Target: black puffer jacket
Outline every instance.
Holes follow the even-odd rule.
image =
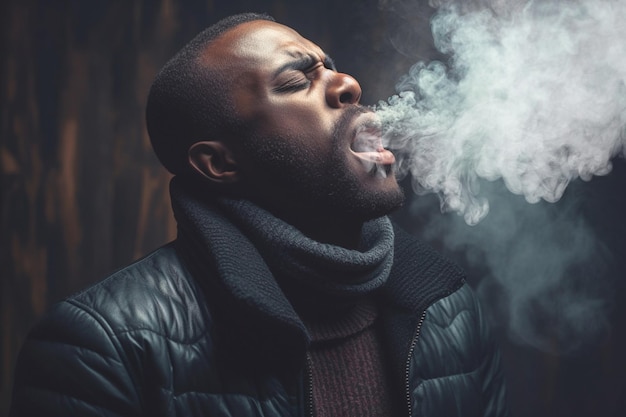
[[[235,301],[220,285],[204,285],[193,277],[210,275],[210,270],[201,270],[191,257],[182,258],[179,239],[115,274],[93,287],[58,304],[31,333],[19,356],[12,407],[12,416],[305,416],[309,414],[306,345],[298,330],[283,322],[278,324],[256,311],[254,288],[244,289]],[[379,296],[382,326],[400,416],[505,416],[504,391],[498,353],[490,338],[478,303],[456,268],[402,232],[396,231],[395,260],[389,280]],[[228,268],[236,269],[242,258],[235,247],[220,256],[228,258],[220,273],[228,273]]]

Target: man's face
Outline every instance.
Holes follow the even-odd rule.
[[[358,104],[361,93],[359,84],[351,77],[336,71],[332,62],[319,47],[286,26],[266,21],[253,21],[238,26],[222,35],[210,48],[211,56],[219,58],[221,70],[228,71],[232,79],[231,89],[235,110],[240,121],[238,156],[242,177],[252,198],[268,208],[284,212],[296,210],[305,215],[330,215],[351,216],[363,221],[388,213],[402,203],[403,195],[391,170],[393,156],[389,151],[383,150],[374,128],[375,120],[374,114]]]

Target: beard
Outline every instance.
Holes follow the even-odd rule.
[[[291,210],[298,210],[309,216],[329,216],[357,220],[362,222],[383,216],[401,206],[404,200],[403,190],[397,185],[393,187],[375,187],[368,183],[351,168],[345,143],[351,134],[350,127],[353,119],[367,110],[356,105],[347,109],[333,128],[329,147],[323,152],[317,151],[311,146],[301,146],[308,141],[303,134],[292,134],[285,137],[266,137],[253,132],[247,132],[243,146],[245,152],[250,157],[254,167],[250,174],[261,180],[272,184],[271,188],[280,196],[279,201],[289,207],[281,207],[280,211]],[[376,167],[366,175],[374,177],[380,175]],[[272,201],[266,201],[266,206],[272,206]],[[258,200],[265,200],[264,196],[259,195]]]

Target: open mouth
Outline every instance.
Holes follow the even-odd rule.
[[[392,165],[395,161],[395,157],[392,152],[383,147],[380,130],[375,127],[369,126],[357,128],[355,136],[350,149],[351,153],[363,161],[380,165]]]

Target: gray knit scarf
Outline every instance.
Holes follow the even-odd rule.
[[[389,275],[393,260],[393,250],[394,234],[390,220],[385,216],[365,223],[362,230],[362,238],[358,249],[352,250],[330,244],[320,243],[309,238],[294,227],[271,214],[250,201],[221,198],[217,204],[255,246],[275,275],[297,282],[305,288],[314,289],[330,295],[363,295],[383,286]]]
[[[180,243],[201,263],[215,269],[223,285],[235,298],[258,308],[281,321],[301,325],[291,309],[292,299],[286,303],[283,293],[293,289],[304,292],[307,299],[319,295],[335,298],[365,295],[384,285],[389,275],[393,261],[394,249],[394,233],[390,220],[384,217],[367,222],[363,226],[361,243],[358,250],[351,250],[336,246],[317,242],[303,235],[300,231],[247,200],[222,198],[217,201],[201,197],[197,190],[190,190],[177,177],[171,181],[172,204],[178,224]]]

